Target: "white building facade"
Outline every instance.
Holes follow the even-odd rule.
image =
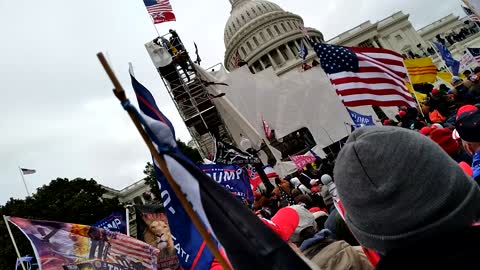
[[[480,29],[466,18],[461,18],[452,14],[438,20],[418,30],[415,29],[409,20],[409,15],[402,12],[398,12],[388,17],[375,23],[368,21],[331,39],[327,43],[345,46],[374,47],[389,49],[397,52],[408,58],[422,57],[427,56],[432,57],[438,68],[443,68],[443,64],[441,60],[433,50],[431,43],[433,41],[437,42],[443,41],[444,45],[448,47],[454,57],[459,60],[464,55],[466,48],[476,48],[480,47]]]
[[[304,34],[302,31],[304,23],[302,18],[295,14],[285,11],[278,5],[269,1],[257,0],[229,0],[232,5],[231,15],[225,26],[224,39],[226,50],[224,64],[228,71],[235,69],[235,59],[238,53],[242,60],[247,62],[250,69],[253,73],[259,72],[271,66],[278,75],[284,74],[290,70],[301,65],[304,61],[299,56],[299,52]],[[306,28],[304,29],[314,41],[323,42],[323,36],[321,32],[312,28]],[[307,61],[315,57],[311,52]],[[309,50],[313,50],[309,44],[305,44]]]
[[[136,222],[136,216],[134,210],[132,206],[137,205],[152,204],[155,198],[155,197],[150,191],[150,186],[146,184],[145,180],[142,179],[120,190],[117,190],[106,186],[102,186],[107,192],[103,196],[107,198],[111,198],[118,197],[119,201],[127,207],[129,207],[129,218],[128,216],[130,231],[130,236],[136,237],[137,233]]]

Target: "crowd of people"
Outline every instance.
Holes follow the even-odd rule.
[[[478,111],[480,106],[480,67],[476,67],[472,72],[468,70],[464,72],[465,80],[454,76],[451,83],[452,87],[450,88],[444,84],[437,88],[430,84],[419,85],[416,89],[417,91],[427,95],[427,97],[421,105],[421,109],[420,113],[416,108],[400,108],[399,112],[394,119],[384,118],[381,123],[386,126],[397,126],[417,131],[423,135],[428,137],[435,142],[472,177],[477,181],[480,181],[480,168],[477,168],[479,158],[475,155],[480,149],[479,145],[480,139],[475,137],[476,129],[466,129],[463,127],[475,127],[477,124]]]
[[[294,175],[275,179],[275,188],[269,193],[257,190],[253,207],[258,217],[299,253],[322,269],[476,269],[476,254],[480,251],[478,219],[480,215],[480,120],[480,67],[472,73],[465,73],[465,80],[454,76],[451,89],[445,85],[438,88],[426,84],[417,88],[428,96],[421,106],[421,111],[415,108],[399,108],[399,112],[394,119],[382,119],[383,127],[364,127],[353,132],[336,158],[319,159]]]
[[[449,33],[443,35],[443,38],[441,34],[436,35],[436,40],[440,43],[445,46],[451,46],[458,42],[460,42],[475,34],[479,31],[476,23],[473,23],[467,20],[465,23],[464,27],[463,27],[458,31],[452,31]]]

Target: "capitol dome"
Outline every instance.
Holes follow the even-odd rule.
[[[303,61],[298,55],[302,40],[304,36],[301,29],[303,28],[303,19],[298,15],[285,11],[275,3],[263,0],[229,0],[232,5],[232,9],[230,17],[225,25],[224,40],[226,49],[225,56],[225,66],[228,70],[232,70],[236,68],[236,58],[240,57],[244,62],[245,60],[253,73],[258,72],[271,66],[279,75],[303,63]],[[318,31],[311,28],[307,28],[308,34],[314,41],[323,42],[323,35]],[[314,56],[313,50],[309,56],[311,60]],[[311,50],[310,44],[306,47]]]
[[[238,4],[233,4],[231,14],[226,24],[225,31],[224,40],[226,46],[234,34],[245,25],[256,18],[268,13],[277,11],[282,12],[284,11],[277,5],[273,3],[266,1],[261,0],[259,1],[243,1],[239,4],[237,3],[241,1],[233,2]]]

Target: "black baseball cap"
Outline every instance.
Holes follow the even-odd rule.
[[[463,113],[457,118],[455,126],[458,133],[461,139],[468,142],[480,142],[480,110],[474,110]]]

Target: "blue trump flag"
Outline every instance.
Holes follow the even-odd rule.
[[[367,126],[374,126],[375,124],[372,116],[368,115],[363,115],[347,108],[347,110],[351,117],[356,127]]]
[[[451,53],[448,49],[447,47],[440,43],[436,42],[432,42],[437,51],[442,58],[446,65],[451,68],[453,76],[458,76],[459,73],[460,63],[458,60],[454,59]]]
[[[250,204],[252,204],[254,199],[252,189],[250,185],[250,181],[249,176],[246,170],[236,165],[207,164],[208,165],[201,165],[199,166],[202,171],[209,176],[216,182],[223,186],[234,196],[240,199],[241,201],[246,200]]]
[[[124,234],[126,234],[126,217],[125,212],[114,212],[114,213],[92,225],[92,226],[105,229],[106,230],[114,232],[118,232]]]
[[[143,116],[127,101],[122,101],[122,106],[139,119],[145,131],[156,146],[157,150],[168,168],[173,179],[189,201],[198,217],[212,235],[222,246],[234,270],[266,269],[279,270],[298,269],[296,270],[312,269],[286,243],[237,199],[185,157],[179,151],[169,125],[155,114]],[[210,252],[204,245],[203,241],[172,190],[168,182],[157,176],[163,202],[167,215],[179,260],[183,269],[209,269],[213,258]],[[134,92],[149,91],[138,85]],[[159,169],[156,163],[155,168],[158,174]],[[154,105],[150,104],[153,109],[158,110]]]
[[[209,269],[212,263],[214,258],[209,249],[205,247],[205,242],[182,206],[157,164],[154,162],[156,176],[161,193],[161,197],[165,210],[177,253],[177,257],[182,268],[196,270]],[[151,93],[131,75],[132,85],[138,101],[140,109],[144,114],[150,118],[148,121],[157,121],[157,124],[167,128],[162,130],[161,137],[169,136],[170,143],[176,146],[175,142],[174,128],[170,121],[159,110]],[[175,147],[173,150],[176,154],[183,157],[180,151]]]

